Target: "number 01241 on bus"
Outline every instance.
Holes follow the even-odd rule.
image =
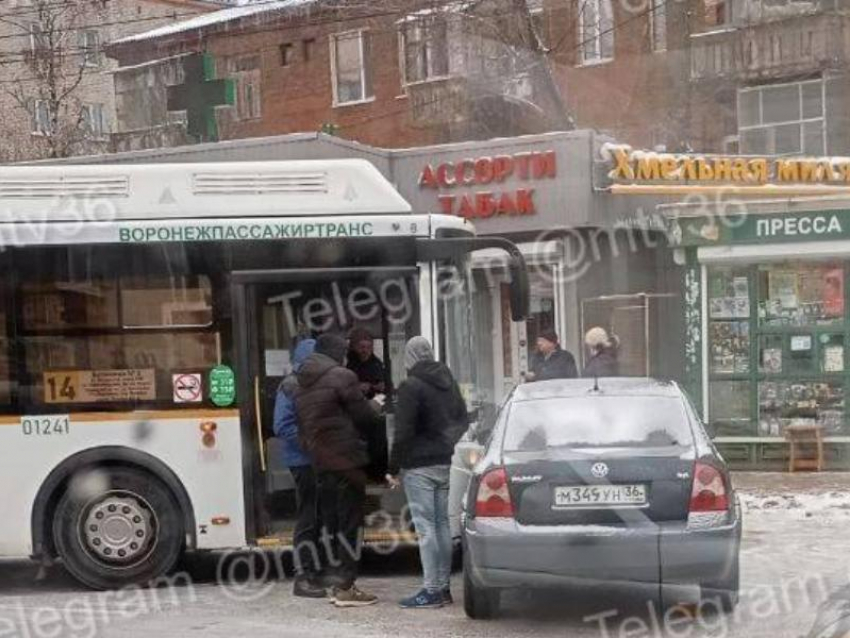
[[[70,417],[67,415],[52,415],[48,416],[43,416],[21,417],[21,430],[24,436],[39,436],[68,435],[70,432]]]

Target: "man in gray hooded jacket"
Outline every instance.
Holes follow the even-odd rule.
[[[424,574],[424,585],[420,592],[399,602],[403,608],[437,608],[452,602],[449,586],[452,558],[452,543],[448,512],[449,481],[451,461],[455,446],[468,427],[468,415],[465,401],[451,372],[443,363],[436,361],[430,343],[423,337],[413,337],[406,346],[404,362],[409,375],[397,391],[396,426],[389,466],[388,482],[398,484],[397,474],[404,469],[403,484],[419,540],[420,555]]]

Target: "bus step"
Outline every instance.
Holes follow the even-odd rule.
[[[371,529],[366,529],[364,537],[365,544],[391,543],[395,543],[407,545],[417,543],[417,536],[414,532],[401,530]],[[293,536],[291,532],[283,532],[281,533],[260,538],[256,541],[259,548],[282,548],[291,547]]]

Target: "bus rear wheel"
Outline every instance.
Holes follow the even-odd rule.
[[[89,470],[74,477],[58,504],[53,520],[53,535],[57,552],[69,574],[93,589],[113,589],[131,585],[145,586],[172,569],[182,553],[184,538],[184,524],[179,505],[170,490],[153,475],[133,468],[109,467]]]

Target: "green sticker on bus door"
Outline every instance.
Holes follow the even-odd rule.
[[[228,366],[224,365],[220,365],[213,368],[210,372],[209,377],[210,399],[215,406],[222,407],[226,407],[234,404],[236,391],[234,371]]]

